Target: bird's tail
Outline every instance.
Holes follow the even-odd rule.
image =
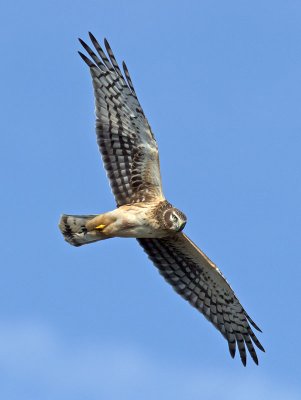
[[[59,224],[59,227],[66,241],[70,244],[77,247],[85,244],[92,243],[97,241],[106,239],[107,237],[100,232],[95,230],[89,231],[87,230],[86,225],[89,221],[96,217],[96,215],[68,215],[62,214]]]

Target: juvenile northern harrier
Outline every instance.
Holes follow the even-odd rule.
[[[218,268],[182,231],[186,223],[185,215],[169,203],[163,195],[161,182],[158,151],[155,139],[138,99],[125,63],[123,63],[124,76],[118,65],[108,42],[104,41],[108,57],[92,34],[89,35],[97,53],[81,40],[79,41],[92,59],[79,52],[82,58],[89,67],[93,82],[96,108],[96,128],[97,140],[104,164],[117,204],[117,209],[103,214],[82,216],[62,215],[59,226],[66,241],[75,246],[86,244],[114,237],[135,237],[163,276],[181,296],[202,313],[222,334],[228,342],[230,354],[234,357],[237,344],[242,362],[246,366],[246,346],[255,363],[259,364],[253,343],[262,351],[265,351],[251,328],[250,323],[255,329],[260,330],[246,312]]]

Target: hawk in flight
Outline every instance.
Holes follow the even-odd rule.
[[[221,333],[228,343],[230,353],[233,358],[237,347],[243,364],[246,365],[246,348],[257,365],[258,360],[253,343],[263,352],[264,349],[251,328],[261,331],[244,309],[219,269],[182,231],[186,223],[186,217],[183,212],[174,207],[165,199],[162,188],[160,172],[158,149],[153,133],[139,101],[125,63],[122,72],[107,41],[103,41],[108,55],[90,32],[90,38],[95,49],[91,49],[84,41],[80,41],[90,58],[79,52],[80,56],[89,67],[93,82],[96,110],[96,127],[97,141],[117,205],[115,210],[97,215],[62,215],[59,226],[66,241],[72,245],[78,246],[115,237],[136,238],[144,250],[166,280],[178,293],[205,316]]]

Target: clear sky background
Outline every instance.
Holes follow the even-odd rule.
[[[301,1],[278,1],[156,1],[27,1],[3,2],[1,6],[1,137],[0,160],[1,194],[0,365],[0,398],[10,400],[69,400],[232,399],[301,399],[300,334],[300,279],[301,257],[300,250],[301,44]],[[80,248],[73,248],[64,242],[57,225],[61,213],[95,213],[111,210],[115,205],[100,159],[94,133],[94,102],[89,71],[76,53],[80,48],[77,37],[87,40],[89,29],[100,41],[107,36],[119,62],[126,60],[142,105],[156,135],[160,150],[164,190],[167,198],[189,216],[186,231],[222,270],[245,308],[263,331],[259,338],[266,349],[265,355],[259,351],[260,363],[258,368],[250,359],[246,369],[237,357],[231,360],[226,342],[217,331],[166,284],[134,240],[116,239]]]

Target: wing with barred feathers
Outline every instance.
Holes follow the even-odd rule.
[[[151,201],[157,199],[164,199],[162,189],[157,145],[150,127],[139,102],[126,65],[123,63],[124,77],[120,69],[108,42],[104,41],[108,56],[105,53],[93,35],[89,32],[90,38],[95,48],[96,53],[84,42],[79,38],[80,42],[87,52],[90,58],[79,52],[82,58],[89,67],[93,81],[96,109],[96,126],[97,140],[110,183],[118,206],[143,201]]]
[[[256,329],[260,330],[241,305],[235,294],[220,271],[198,247],[183,233],[179,233],[174,236],[160,239],[137,239],[140,244],[168,283],[170,283],[176,292],[178,293],[207,318],[222,334],[228,342],[230,354],[234,358],[237,345],[243,365],[246,365],[246,346],[255,363],[258,364],[258,360],[253,343],[261,350],[264,351],[264,349],[252,330],[251,325]]]

